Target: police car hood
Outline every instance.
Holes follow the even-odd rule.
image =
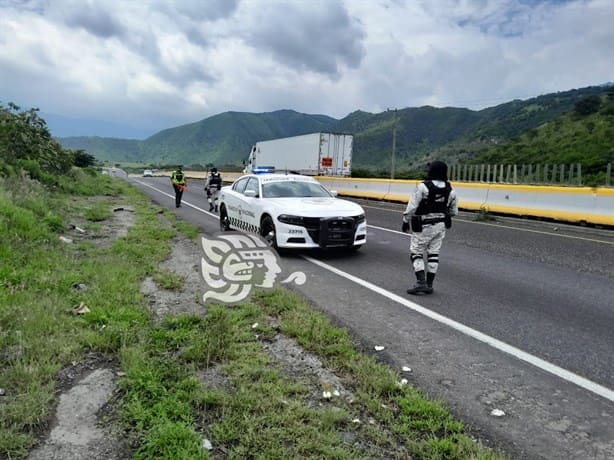
[[[341,199],[330,197],[303,197],[301,198],[280,198],[268,199],[274,207],[278,210],[279,214],[286,213],[284,214],[298,215],[308,217],[326,217],[341,216],[345,217],[365,214],[361,206],[353,202]]]

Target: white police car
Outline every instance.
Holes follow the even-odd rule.
[[[220,227],[222,231],[234,229],[261,234],[274,248],[316,248],[345,247],[349,249],[359,249],[366,241],[367,226],[364,209],[354,202],[337,198],[312,177],[289,174],[249,174],[239,178],[230,186],[222,187],[220,201]]]

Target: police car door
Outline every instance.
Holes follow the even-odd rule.
[[[241,198],[247,184],[249,177],[244,177],[234,182],[230,191],[221,191],[221,202],[225,208],[232,228],[239,228],[238,222],[239,220],[239,207],[242,203]]]
[[[257,177],[250,177],[244,190],[240,198],[240,202],[238,208],[238,212],[239,228],[245,231],[254,233],[258,232],[260,215],[259,211],[260,189],[259,181]]]

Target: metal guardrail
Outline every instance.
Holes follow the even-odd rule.
[[[583,182],[582,168],[581,164],[464,164],[452,163],[450,167],[449,176],[452,181],[459,181],[516,184],[549,185],[559,185],[582,186]],[[608,163],[605,168],[603,182],[596,185],[604,185],[608,188],[611,183],[612,163]]]

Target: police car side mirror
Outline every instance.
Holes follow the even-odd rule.
[[[254,190],[245,190],[244,193],[245,196],[250,197],[255,197],[257,196],[257,192]]]

